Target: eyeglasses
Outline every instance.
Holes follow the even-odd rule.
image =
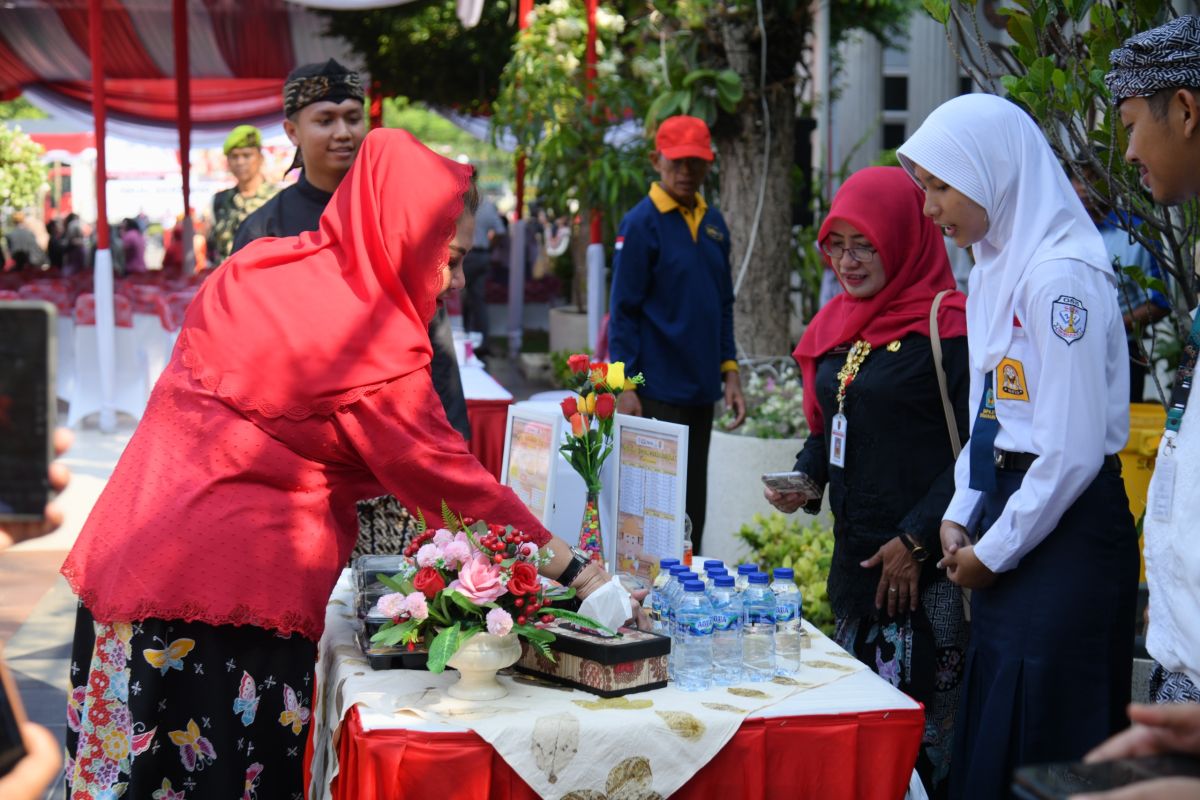
[[[848,252],[853,260],[862,263],[869,263],[875,259],[877,252],[875,249],[862,246],[847,248],[840,245],[821,243],[820,248],[831,260],[836,262],[841,259],[843,254]]]

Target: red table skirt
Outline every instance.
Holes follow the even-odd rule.
[[[499,480],[501,475],[504,447],[504,435],[506,427],[508,408],[514,402],[510,399],[506,400],[475,400],[466,400],[468,418],[471,430],[470,450],[489,471]]]
[[[811,716],[747,719],[726,746],[672,797],[687,800],[736,800],[760,798],[819,798],[825,800],[896,800],[904,796],[914,766],[925,720],[921,709]],[[525,784],[488,743],[474,733],[430,733],[398,729],[364,732],[356,707],[348,712],[338,745],[339,773],[332,786],[334,799],[347,800],[538,800],[538,796]]]

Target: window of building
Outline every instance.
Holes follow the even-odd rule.
[[[884,111],[906,111],[908,107],[907,89],[908,79],[906,75],[890,75],[884,77]]]
[[[898,148],[905,140],[905,124],[902,122],[898,123],[885,123],[882,127],[882,147],[886,150]]]

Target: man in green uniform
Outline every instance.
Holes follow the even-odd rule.
[[[266,181],[262,171],[264,160],[262,150],[262,134],[255,126],[239,125],[225,139],[224,150],[229,170],[237,181],[237,185],[217,193],[213,199],[213,226],[210,235],[209,250],[213,266],[221,263],[231,254],[235,233],[243,220],[262,206],[278,191],[278,187]]]

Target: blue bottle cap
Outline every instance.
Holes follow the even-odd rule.
[[[678,577],[681,582],[693,581],[698,580],[699,577],[697,573],[689,570],[685,570],[684,572],[680,573]]]
[[[781,579],[792,580],[794,576],[794,570],[791,568],[775,568],[773,571],[773,575],[775,579]]]
[[[689,580],[684,583],[684,588],[686,592],[691,592],[704,593],[705,587],[703,583],[697,580]]]
[[[734,587],[734,577],[727,575],[719,575],[714,578],[714,586],[722,588]]]
[[[737,569],[738,575],[749,575],[758,571],[757,565],[752,563],[745,564],[740,564]]]
[[[676,577],[680,574],[684,572],[688,571],[687,567],[682,565],[675,565],[668,568],[670,576]]]
[[[706,568],[706,572],[710,577],[714,577],[722,575],[726,575],[729,573],[725,567],[715,567],[713,568]]]
[[[749,583],[757,585],[766,585],[769,581],[768,576],[762,572],[755,571],[749,575]]]
[[[661,570],[666,570],[673,566],[679,565],[679,560],[671,558],[665,558],[659,560],[659,566]]]
[[[704,560],[704,568],[707,572],[710,568],[717,567],[723,567],[724,563],[720,560]]]

